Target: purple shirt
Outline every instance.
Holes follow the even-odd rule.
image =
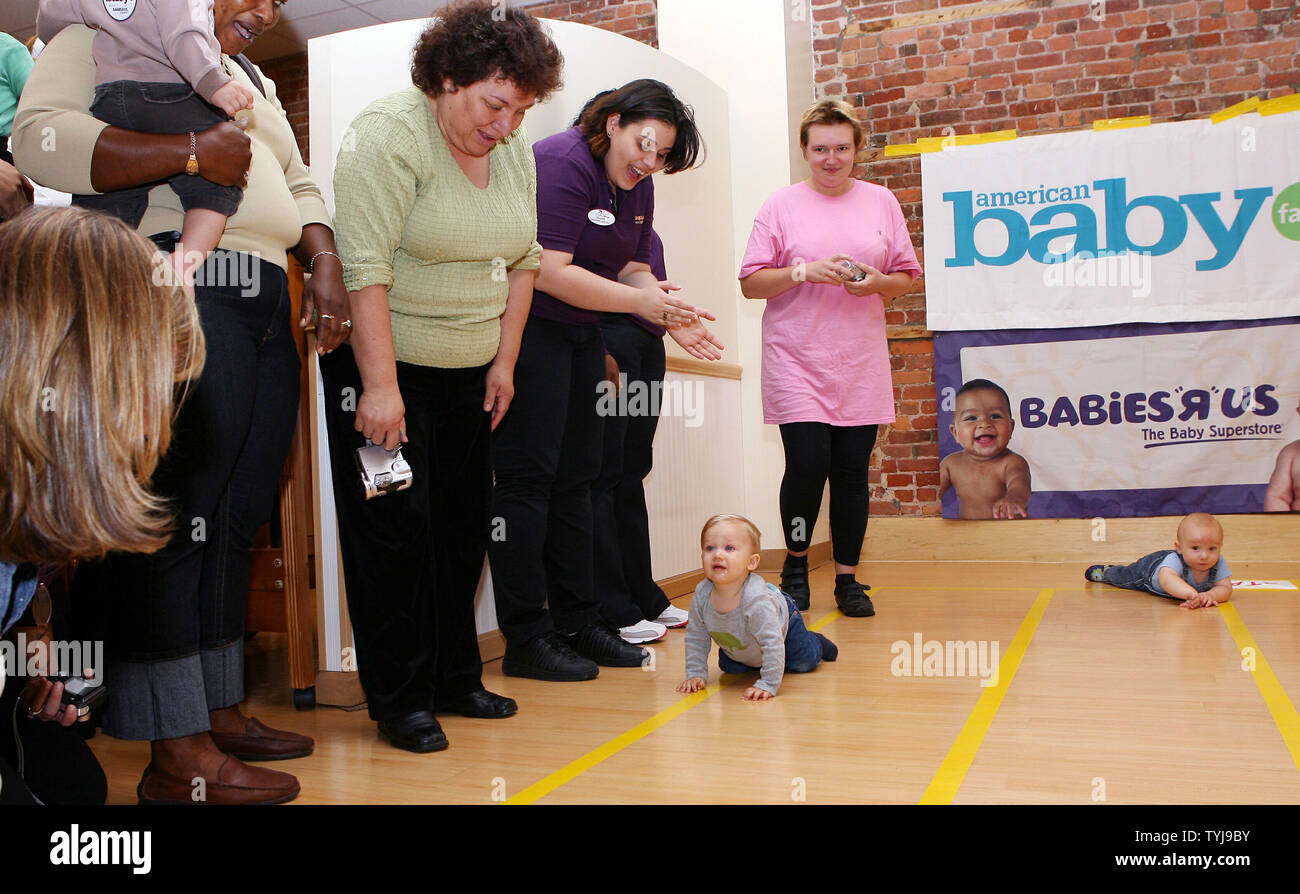
[[[663,243],[657,232],[651,229],[651,258],[650,265],[651,271],[659,281],[667,280]],[[650,321],[639,315],[634,314],[612,313],[607,312],[601,314],[602,320],[611,320],[626,317],[653,336],[661,338],[665,335],[667,330],[663,326]]]
[[[653,179],[647,176],[629,192],[610,185],[602,163],[593,157],[577,126],[536,142],[533,147],[537,166],[537,240],[543,248],[573,254],[573,264],[616,282],[619,272],[630,261],[651,262],[650,247],[654,202]],[[599,321],[600,311],[577,308],[541,290],[535,289],[530,313],[542,318],[570,324],[593,324]],[[594,211],[599,218],[611,213],[615,219],[611,225],[600,225],[588,217]]]

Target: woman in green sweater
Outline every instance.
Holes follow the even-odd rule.
[[[482,685],[473,603],[488,543],[491,484],[489,437],[514,397],[513,373],[541,252],[536,240],[536,175],[530,140],[521,125],[525,112],[559,86],[563,59],[555,45],[528,13],[479,2],[448,9],[417,41],[412,66],[413,86],[375,101],[354,120],[343,141],[335,169],[336,229],[354,321],[350,345],[321,360],[344,573],[360,676],[372,716],[392,745],[419,753],[448,747],[433,712],[447,710],[473,717],[506,717],[516,713],[515,701],[487,692]],[[367,502],[359,489],[353,453],[367,441],[402,450],[414,476],[410,488]]]

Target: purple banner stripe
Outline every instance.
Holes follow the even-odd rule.
[[[1300,316],[1275,319],[1184,323],[1139,323],[1073,328],[935,332],[934,343],[936,394],[940,402],[938,429],[940,457],[945,457],[961,449],[950,433],[951,411],[941,409],[944,388],[959,389],[963,381],[959,354],[964,347],[1037,344],[1106,338],[1138,337],[1171,334],[1223,331],[1300,324]],[[1185,514],[1196,511],[1225,514],[1262,512],[1266,484],[1182,487],[1170,489],[1103,490],[1076,492],[1033,492],[1028,507],[1030,518],[1136,517]],[[952,488],[942,498],[944,518],[958,518],[958,502]],[[1150,447],[1202,442],[1153,443],[1142,446]],[[1220,439],[1225,440],[1287,440],[1283,438]]]

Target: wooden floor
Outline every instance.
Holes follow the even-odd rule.
[[[745,677],[718,678],[715,650],[708,692],[687,697],[673,689],[683,677],[683,631],[673,631],[655,647],[655,669],[603,669],[597,681],[555,684],[502,677],[499,660],[484,667],[487,688],[517,698],[521,713],[506,720],[441,719],[452,748],[433,755],[411,755],[381,742],[365,711],[295,711],[291,706],[282,636],[262,634],[249,643],[247,710],[272,725],[314,735],[317,751],[309,758],[268,765],[299,775],[303,791],[296,803],[731,803],[1015,803],[1300,803],[1300,725],[1293,706],[1300,702],[1300,591],[1241,591],[1228,608],[1185,611],[1173,601],[1084,583],[1077,564],[872,563],[858,574],[872,585],[877,617],[853,620],[834,612],[830,567],[813,572],[813,607],[805,619],[840,645],[840,659],[806,675],[788,674],[776,699],[758,704],[742,701]],[[997,642],[1001,664],[998,686],[982,686],[979,676],[897,676],[896,656],[920,634],[922,640]],[[101,733],[91,741],[110,778],[110,803],[130,803],[148,755],[147,745],[112,740]],[[1238,576],[1300,580],[1300,563],[1257,563],[1233,568]],[[1229,622],[1253,641],[1256,670],[1248,673]]]

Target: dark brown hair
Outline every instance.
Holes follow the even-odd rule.
[[[444,93],[444,81],[450,80],[458,89],[491,77],[503,77],[524,92],[535,94],[539,103],[562,85],[563,58],[559,50],[534,17],[521,10],[478,0],[448,6],[420,36],[414,48],[411,69],[412,83],[432,98]]]
[[[602,161],[609,149],[610,141],[606,128],[607,119],[614,114],[620,115],[620,127],[644,120],[658,121],[675,127],[677,135],[664,167],[664,173],[671,174],[694,167],[703,145],[690,107],[684,104],[665,83],[651,79],[638,79],[617,89],[603,91],[591,99],[575,121],[595,158]]]

